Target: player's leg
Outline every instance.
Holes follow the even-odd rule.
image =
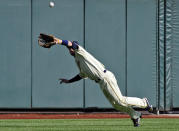
[[[141,113],[136,111],[131,107],[124,104],[122,106],[121,104],[117,99],[117,97],[112,93],[110,93],[112,92],[108,90],[108,86],[111,86],[107,83],[109,82],[104,81],[103,84],[101,82],[100,86],[104,94],[109,101],[115,109],[120,111],[123,112],[127,113],[131,118],[135,127],[138,126],[139,126],[140,123]]]
[[[150,113],[152,109],[152,106],[151,106],[146,98],[140,99],[142,98],[132,97],[126,97],[122,95],[118,85],[117,82],[117,81],[114,75],[109,71],[108,71],[106,80],[109,85],[109,86],[106,87],[109,89],[107,89],[114,97],[115,98],[122,104],[120,105],[126,106],[137,107],[145,109],[149,109],[148,110]]]
[[[144,99],[139,98],[135,97],[127,97],[123,96],[123,99],[125,99],[125,102],[128,104],[126,105],[133,106],[141,108],[146,108],[147,106],[146,100]]]
[[[133,119],[135,119],[140,118],[142,114],[140,112],[136,111],[131,107],[128,107],[120,105],[120,103],[114,103],[116,104],[112,103],[111,103],[115,109],[122,112],[127,112],[125,113],[129,114],[129,116]]]
[[[140,124],[140,119],[142,118],[142,114],[141,113],[136,111],[131,107],[127,107],[123,106],[118,103],[114,104],[116,105],[113,104],[113,107],[117,110],[122,111],[120,112],[125,112],[130,115],[132,121],[135,127],[138,127]]]

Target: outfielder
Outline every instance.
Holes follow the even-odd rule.
[[[101,89],[106,97],[115,109],[116,109],[122,112],[125,112],[130,115],[131,119],[132,120],[135,127],[139,126],[140,123],[141,113],[134,110],[133,107],[137,107],[145,109],[152,113],[153,110],[152,105],[150,105],[147,99],[148,98],[139,99],[141,98],[133,97],[127,97],[122,95],[118,85],[115,77],[112,72],[106,69],[104,65],[96,59],[75,41],[72,42],[67,40],[63,40],[56,38],[55,37],[43,34],[40,34],[39,39],[39,45],[45,48],[49,48],[53,45],[57,44],[66,46],[68,49],[70,54],[74,57],[80,73],[71,79],[60,79],[60,83],[70,83],[81,80],[81,79],[88,78],[95,81],[95,82],[99,84]]]

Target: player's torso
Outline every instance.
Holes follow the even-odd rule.
[[[81,72],[85,74],[86,76],[87,77],[93,80],[97,80],[101,78],[101,75],[105,72],[103,72],[105,69],[104,65],[96,59],[89,53],[81,47],[80,47],[78,51],[75,54],[75,60],[78,67],[80,71]]]

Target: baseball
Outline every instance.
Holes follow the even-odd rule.
[[[54,2],[51,1],[49,4],[49,5],[52,9],[54,6]]]

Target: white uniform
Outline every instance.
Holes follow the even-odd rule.
[[[120,111],[128,113],[131,117],[132,118],[136,119],[137,118],[140,116],[140,113],[134,110],[132,107],[135,107],[146,108],[147,106],[146,100],[134,97],[126,97],[122,95],[117,83],[117,81],[115,77],[112,72],[108,71],[105,70],[105,66],[84,49],[80,46],[79,47],[79,48],[75,50],[75,60],[80,71],[80,73],[79,75],[83,78],[88,78],[92,80],[94,80],[98,83],[99,83],[101,89],[106,97],[113,106],[116,109]]]

